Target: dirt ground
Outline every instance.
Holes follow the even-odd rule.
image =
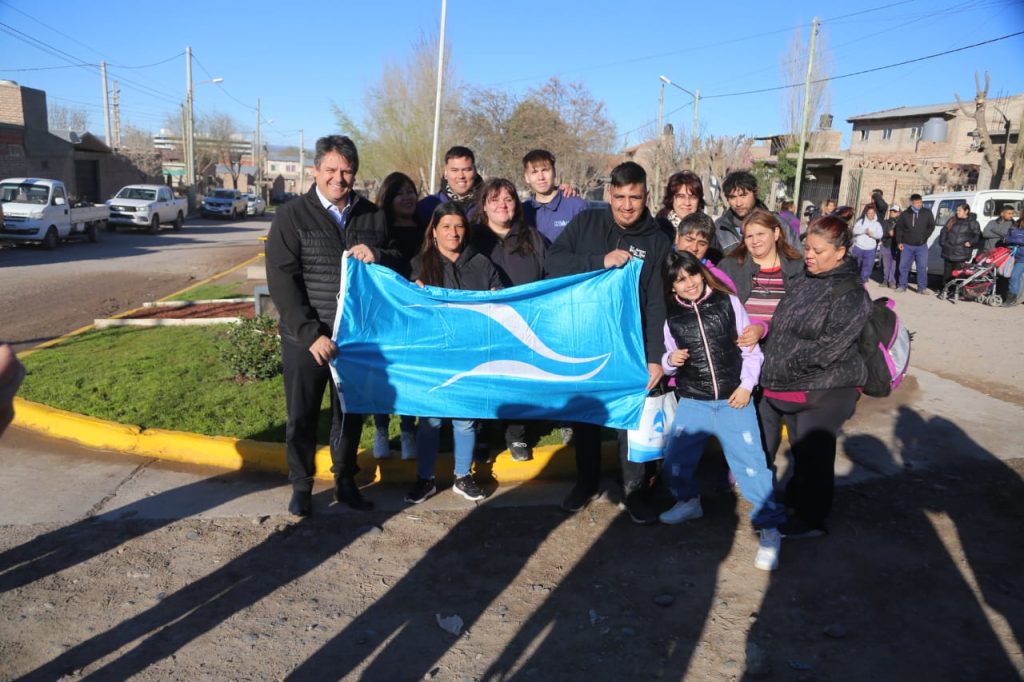
[[[296,523],[276,508],[254,517],[148,520],[143,501],[114,513],[67,524],[6,525],[0,534],[0,679],[137,679],[596,680],[1007,680],[1024,678],[1024,532],[1024,459],[1009,459],[964,439],[906,447],[950,449],[952,466],[913,468],[914,452],[893,453],[866,435],[846,449],[851,484],[839,486],[831,531],[826,538],[785,542],[779,570],[770,575],[753,568],[756,539],[747,520],[748,504],[707,484],[703,519],[678,526],[636,527],[607,495],[574,517],[536,500],[536,484],[524,484],[485,504],[443,509],[394,506],[364,514],[338,508]],[[916,336],[913,364],[1006,401],[1024,405],[1024,351],[1017,341],[1024,306],[999,310],[972,303],[951,304],[911,293],[898,295],[898,311]],[[903,463],[900,473],[863,480],[880,458]],[[459,617],[459,635],[441,628],[439,618]],[[880,401],[863,405],[866,414],[891,408]],[[329,490],[318,494],[317,509],[326,507]],[[718,480],[708,459],[705,482]]]

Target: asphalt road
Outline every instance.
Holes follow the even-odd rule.
[[[98,244],[81,241],[65,242],[52,252],[35,245],[0,245],[0,338],[19,351],[91,323],[95,318],[108,316],[165,296],[260,253],[263,245],[258,239],[269,230],[270,216],[234,222],[198,218],[187,221],[183,230],[174,233],[167,225],[157,235],[121,228],[114,232],[102,232]]]

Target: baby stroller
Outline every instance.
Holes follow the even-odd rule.
[[[938,294],[939,299],[948,300],[954,303],[959,300],[974,301],[996,307],[1001,306],[1003,302],[1002,296],[995,293],[997,278],[1002,268],[1011,263],[1018,247],[999,246],[986,252],[980,253],[962,269],[953,271],[952,278]]]

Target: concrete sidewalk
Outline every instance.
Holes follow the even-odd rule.
[[[252,517],[256,523],[279,517],[284,521],[289,489],[285,475],[223,469],[164,461],[156,458],[91,449],[11,427],[0,442],[0,516],[5,524],[66,523],[83,519]],[[861,398],[857,414],[846,426],[836,465],[837,484],[846,485],[881,476],[894,476],[908,469],[929,469],[968,460],[1024,458],[1024,448],[1018,435],[1021,406],[985,395],[923,370],[915,370],[898,393],[886,399]],[[409,482],[386,476],[389,467],[412,464],[386,460],[380,483],[373,483],[372,460],[362,460],[364,492],[384,510],[406,509],[412,515],[419,509],[472,509],[475,505],[445,490],[422,505],[412,506],[402,501]],[[503,493],[519,488],[519,494],[510,497],[518,504],[556,505],[570,488],[571,480],[533,480],[521,484],[502,482],[484,504],[503,505]],[[331,481],[318,480],[314,500],[315,514],[336,514],[358,524],[361,513],[331,503]],[[572,470],[570,451],[553,454],[560,469]],[[780,454],[778,461],[780,478],[786,474],[787,458]],[[539,459],[529,465],[541,471],[552,463]],[[528,486],[530,495],[522,495],[521,486]]]

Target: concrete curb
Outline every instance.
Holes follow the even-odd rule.
[[[243,318],[237,317],[212,317],[210,318],[98,318],[94,320],[93,326],[97,329],[105,329],[113,327],[122,327],[126,326],[141,327],[184,326],[202,326],[237,323]]]
[[[287,474],[284,443],[272,443],[159,429],[145,429],[53,408],[16,397],[14,425],[54,438],[70,441],[88,447],[182,463],[232,470],[252,470]],[[538,478],[568,478],[575,474],[573,447],[559,445],[535,447],[533,460],[526,462],[514,462],[507,451],[500,453],[492,463],[476,463],[477,472],[484,470],[500,483],[522,482]],[[403,461],[393,454],[390,459],[374,460],[367,449],[359,452],[360,480],[393,483],[413,483],[417,478],[416,461]],[[332,479],[330,449],[325,446],[317,449],[315,463],[318,478]],[[452,458],[450,453],[439,456],[438,478],[443,480],[451,476]],[[614,466],[616,444],[605,444],[603,453],[606,466]]]

